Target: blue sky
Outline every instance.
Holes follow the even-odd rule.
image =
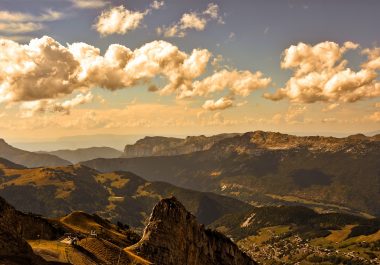
[[[100,49],[103,54],[111,44],[120,44],[134,50],[156,40],[164,40],[189,55],[193,49],[207,49],[212,55],[207,69],[197,80],[211,75],[217,70],[210,65],[214,57],[222,56],[224,69],[242,71],[261,72],[272,81],[269,85],[255,89],[245,96],[233,95],[230,107],[205,110],[204,105],[205,100],[217,100],[228,95],[228,87],[205,98],[197,96],[181,101],[175,95],[161,96],[147,91],[147,84],[141,84],[113,91],[96,86],[91,89],[93,99],[85,104],[79,104],[68,112],[40,111],[35,115],[25,115],[20,108],[25,99],[14,102],[1,101],[0,119],[8,125],[1,128],[5,137],[19,139],[26,137],[33,139],[41,138],[41,129],[46,132],[48,138],[80,134],[114,133],[127,134],[209,134],[227,131],[246,131],[258,129],[290,132],[322,134],[327,132],[342,133],[367,132],[379,129],[380,116],[379,99],[377,94],[366,95],[352,103],[352,94],[344,94],[326,99],[312,99],[307,102],[302,98],[291,98],[290,93],[284,94],[279,102],[262,97],[263,93],[272,93],[286,86],[287,81],[295,74],[291,69],[281,69],[281,63],[286,49],[302,42],[312,47],[323,42],[334,42],[342,48],[347,41],[360,45],[356,48],[345,51],[342,60],[347,59],[347,67],[359,72],[367,57],[361,52],[367,48],[379,47],[380,26],[380,2],[375,0],[354,1],[346,0],[313,1],[299,0],[256,1],[252,0],[219,0],[211,1],[197,0],[185,1],[165,0],[163,6],[157,10],[151,8],[152,0],[106,1],[104,5],[94,8],[80,8],[71,0],[0,0],[0,10],[9,13],[21,13],[38,17],[50,10],[61,13],[59,18],[23,22],[40,23],[42,28],[19,33],[7,31],[7,25],[0,27],[0,36],[27,45],[31,39],[47,35],[62,45],[83,42]],[[94,25],[102,13],[120,5],[132,12],[143,12],[150,9],[136,28],[125,33],[102,36]],[[217,4],[220,21],[208,17],[203,30],[187,29],[184,37],[168,37],[157,33],[157,27],[168,27],[179,22],[184,13],[195,13],[201,16],[210,3]],[[62,102],[74,97],[80,92],[76,90],[59,97],[38,99]],[[27,127],[31,132],[27,137],[22,133]],[[379,81],[377,76],[370,81],[374,84]],[[50,121],[57,121],[61,124],[70,124],[65,127]],[[94,124],[86,124],[89,116]],[[172,120],[170,124],[162,125],[167,120]],[[3,24],[9,23],[3,19]],[[372,71],[377,74],[377,68]]]

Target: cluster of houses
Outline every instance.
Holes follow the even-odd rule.
[[[77,245],[80,239],[86,237],[86,236],[93,237],[98,237],[98,234],[96,230],[91,230],[89,234],[84,236],[84,235],[76,233],[65,233],[64,235],[64,239],[59,242],[64,243],[73,246]]]
[[[380,264],[380,258],[375,258],[367,259],[359,255],[359,253],[352,251],[345,251],[332,248],[327,248],[320,246],[310,244],[308,240],[304,240],[298,236],[294,236],[286,238],[279,238],[276,241],[274,237],[270,241],[263,244],[250,243],[242,245],[242,248],[254,259],[262,262],[269,261],[277,261],[281,264],[296,264],[295,261],[313,257],[322,261],[325,260],[337,260],[341,259],[348,260],[352,262],[357,262],[351,264],[361,264],[365,265]]]

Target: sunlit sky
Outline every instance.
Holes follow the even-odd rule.
[[[138,135],[192,135],[265,130],[306,134],[340,135],[380,130],[380,82],[378,76],[380,69],[380,1],[374,0],[355,1],[347,0],[311,1],[303,0],[214,0],[160,1],[144,0],[110,1],[96,0],[0,0],[0,68],[0,137],[12,141],[38,141],[74,135],[107,134]]]

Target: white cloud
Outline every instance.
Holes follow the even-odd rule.
[[[20,42],[31,41],[29,40],[33,39],[33,37],[28,35],[14,35],[10,36],[0,35],[0,39],[6,39],[15,41]]]
[[[364,55],[365,53],[368,57],[368,61],[364,64],[363,63],[363,67],[374,70],[379,70],[380,68],[380,48],[376,48],[372,49],[365,49],[363,52]]]
[[[300,105],[296,104],[294,105],[290,105],[286,113],[284,118],[287,123],[289,124],[293,124],[304,123],[305,121],[304,113],[307,111],[307,107],[303,105]]]
[[[14,34],[25,33],[34,32],[42,29],[43,27],[44,26],[40,23],[28,22],[18,22],[4,23],[0,22],[0,32],[2,32],[10,34]]]
[[[61,95],[70,94],[81,85],[77,81],[76,75],[79,69],[79,64],[68,50],[53,39],[48,37],[44,37],[40,39],[34,39],[27,45],[22,45],[10,40],[0,40],[0,65],[2,70],[0,73],[0,102],[25,101],[35,100],[47,98],[55,98]]]
[[[204,30],[205,27],[207,22],[204,18],[198,17],[199,16],[195,13],[184,13],[180,21],[181,29],[194,29],[198,31],[200,31]]]
[[[39,15],[33,15],[29,13],[17,12],[5,11],[7,10],[0,11],[0,32],[8,34],[19,34],[33,32],[40,30],[44,28],[42,22],[53,21],[58,20],[63,18],[63,13],[56,11],[48,9],[43,13]]]
[[[61,102],[57,102],[54,100],[40,100],[34,101],[24,102],[20,105],[22,112],[22,117],[31,117],[37,114],[48,113],[53,113],[57,112],[66,114],[70,114],[71,109],[79,105],[82,105],[91,102],[94,98],[93,94],[90,91],[86,94],[81,94],[83,93],[77,94],[74,98]]]
[[[324,118],[320,121],[323,123],[336,123],[338,120],[336,118],[332,117],[327,117],[329,118]]]
[[[380,112],[375,112],[368,117],[369,119],[370,120],[376,122],[380,122]]]
[[[162,8],[165,4],[165,2],[163,1],[159,1],[155,0],[151,3],[150,7],[153,9],[157,10]]]
[[[109,1],[101,0],[71,0],[71,1],[75,7],[83,9],[95,9],[104,7],[110,3]]]
[[[298,102],[311,103],[319,101],[326,102],[353,102],[367,98],[377,97],[380,96],[380,84],[376,79],[378,75],[374,69],[376,66],[376,52],[369,52],[370,56],[370,61],[363,65],[362,69],[356,72],[347,67],[347,61],[342,58],[343,54],[349,50],[358,48],[357,44],[348,41],[341,46],[333,42],[323,42],[313,46],[302,43],[292,46],[284,51],[284,57],[281,63],[281,67],[285,69],[294,69],[294,74],[287,82],[284,88],[279,89],[273,94],[265,94],[264,96],[269,99],[276,100],[287,98],[294,102]]]
[[[213,111],[218,110],[223,110],[229,108],[233,106],[233,100],[226,97],[223,97],[215,101],[213,100],[207,100],[202,106],[204,109]]]
[[[163,26],[156,29],[157,34],[162,35],[166,37],[182,37],[186,36],[188,29],[193,29],[197,31],[203,31],[206,27],[208,22],[212,20],[216,20],[220,23],[224,23],[222,17],[218,15],[219,9],[218,4],[210,3],[207,7],[202,13],[194,12],[184,13],[179,21],[169,26]]]
[[[335,109],[339,107],[341,105],[338,103],[333,103],[331,104],[330,104],[322,109],[323,112],[327,112]]]
[[[136,11],[132,11],[127,9],[121,5],[102,12],[94,26],[97,31],[103,36],[114,34],[125,34],[130,31],[137,29],[141,24],[144,17],[149,11],[142,12]]]
[[[230,71],[226,70],[222,70],[202,80],[198,80],[194,82],[193,86],[193,90],[189,91],[182,91],[181,97],[198,96],[206,96],[215,92],[222,91],[225,89],[229,89],[231,94],[244,97],[248,96],[252,92],[261,88],[265,88],[270,84],[271,80],[270,78],[265,78],[261,72],[253,73],[249,71],[240,71],[234,70]]]
[[[222,70],[202,79],[198,78],[205,73],[212,55],[207,49],[196,49],[189,53],[185,53],[175,46],[165,41],[154,41],[132,51],[127,47],[116,44],[110,45],[103,56],[98,48],[84,43],[69,44],[65,47],[52,38],[46,36],[39,39],[34,39],[26,46],[10,40],[0,40],[0,69],[0,102],[10,103],[15,102],[50,100],[60,99],[77,92],[85,93],[94,88],[98,87],[110,90],[124,89],[140,84],[145,84],[151,87],[160,95],[175,94],[179,99],[187,97],[207,97],[214,93],[226,91],[231,95],[230,99],[237,97],[246,97],[253,91],[268,86],[271,78],[266,78],[259,72],[253,73],[249,71],[229,70]],[[162,87],[158,87],[153,83],[156,77],[164,78],[166,82]],[[32,104],[42,105],[40,109],[56,102],[49,101]]]
[[[207,7],[207,9],[202,13],[209,16],[214,19],[217,19],[219,15],[218,13],[219,11],[219,7],[218,5],[214,3],[210,3]]]
[[[40,22],[53,21],[58,20],[63,18],[63,13],[49,9],[48,8],[45,12],[39,15],[33,15],[29,13],[17,12],[5,11],[7,10],[0,11],[0,21],[13,22]]]

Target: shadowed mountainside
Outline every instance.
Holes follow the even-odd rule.
[[[51,154],[37,153],[26,151],[13,147],[5,142],[3,139],[0,139],[0,157],[4,158],[14,163],[22,165],[28,167],[54,166],[60,166],[69,165],[72,164],[68,161]]]
[[[38,152],[41,153],[45,153],[59,157],[72,163],[75,164],[79,162],[98,158],[117,158],[119,157],[124,153],[120,151],[113,148],[107,147],[92,147],[90,148],[82,148],[74,150],[61,150],[46,152]]]
[[[96,213],[104,218],[125,223],[138,227],[142,227],[154,205],[161,199],[168,196],[174,195],[183,201],[187,208],[198,217],[201,222],[207,225],[226,214],[244,211],[253,207],[236,199],[210,193],[199,192],[177,187],[163,182],[149,182],[132,173],[124,172],[101,173],[85,166],[76,165],[72,166],[49,168],[19,169],[3,168],[0,172],[0,195],[7,200],[18,209],[25,212],[32,212],[49,217],[58,217],[76,211],[83,211],[91,213]]]
[[[43,223],[40,219],[25,215],[17,211],[2,198],[0,196],[0,264],[4,264],[11,265],[15,264],[24,265],[41,265],[54,264],[46,262],[40,257],[34,254],[32,249],[23,236],[30,236],[35,227],[39,226]],[[30,229],[24,229],[26,225]]]

